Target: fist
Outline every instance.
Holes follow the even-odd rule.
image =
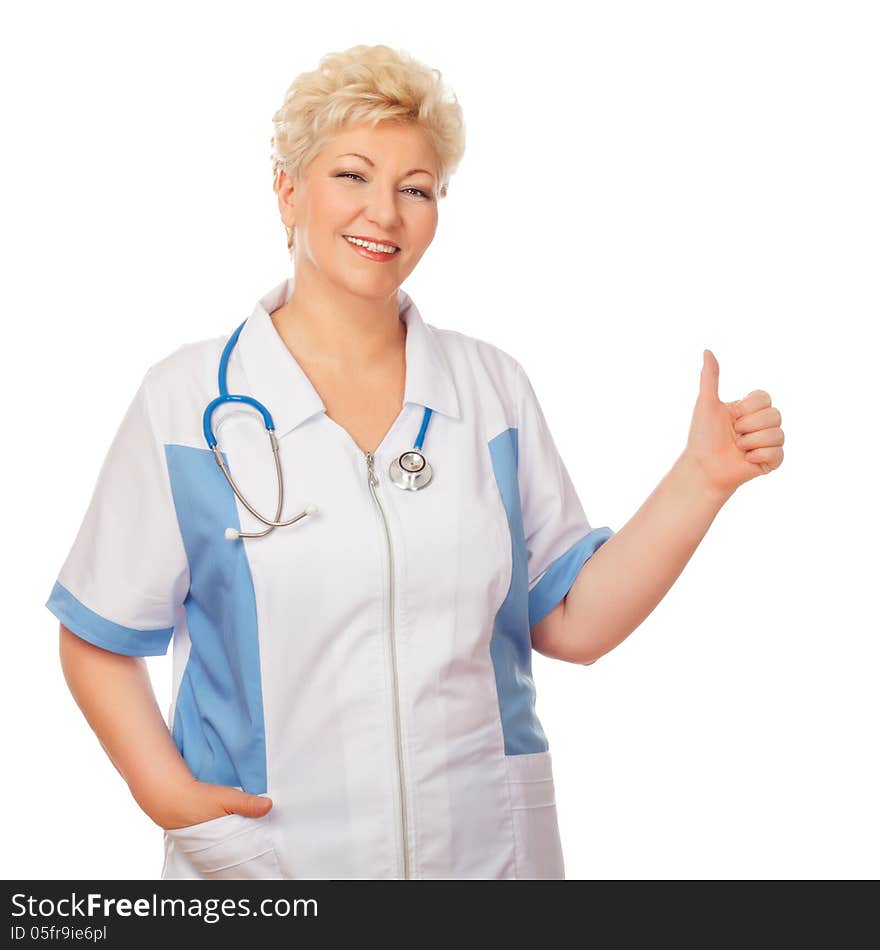
[[[779,467],[783,460],[784,433],[781,427],[781,412],[772,405],[770,394],[760,389],[751,392],[743,398],[729,402],[721,401],[718,394],[719,365],[711,350],[704,350],[699,392],[684,453],[697,461],[711,490],[730,496],[744,482],[761,475],[765,475]]]

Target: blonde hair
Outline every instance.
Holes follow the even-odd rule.
[[[445,197],[449,180],[464,156],[465,132],[462,110],[453,92],[448,93],[440,71],[422,64],[405,52],[382,45],[357,45],[345,51],[325,54],[316,70],[300,74],[287,89],[283,105],[273,115],[274,133],[271,139],[273,190],[278,193],[280,170],[292,177],[304,175],[311,162],[335,134],[349,126],[366,122],[374,126],[380,121],[389,119],[416,124],[424,130],[434,147],[438,164],[438,196]],[[288,250],[292,252],[294,229],[286,226]]]

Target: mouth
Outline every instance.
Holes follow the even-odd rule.
[[[392,260],[401,250],[398,246],[388,242],[380,241],[373,241],[372,239],[358,236],[343,235],[343,238],[351,249],[365,259],[377,262],[384,262]],[[364,243],[358,243],[368,241],[375,247],[388,247],[395,249],[391,251],[373,250]],[[353,236],[356,240],[351,240]]]
[[[390,241],[380,239],[375,237],[358,235],[342,235],[346,240],[355,247],[364,247],[369,250],[365,245],[370,244],[376,246],[376,250],[373,252],[394,254],[400,252],[400,247]],[[378,248],[394,248],[389,252],[382,250],[378,250]],[[353,242],[362,242],[360,245]]]

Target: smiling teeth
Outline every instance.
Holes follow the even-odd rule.
[[[392,245],[377,244],[352,237],[344,236],[346,240],[358,246],[361,246],[371,250],[386,253],[394,253],[399,249]]]

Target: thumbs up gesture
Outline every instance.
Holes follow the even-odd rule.
[[[742,399],[723,403],[718,396],[719,365],[711,350],[704,350],[699,393],[692,418],[685,454],[697,461],[712,490],[729,496],[742,484],[760,475],[767,474],[780,466],[783,459],[784,432],[781,428],[781,412],[771,404],[771,396],[764,390],[754,390]]]

